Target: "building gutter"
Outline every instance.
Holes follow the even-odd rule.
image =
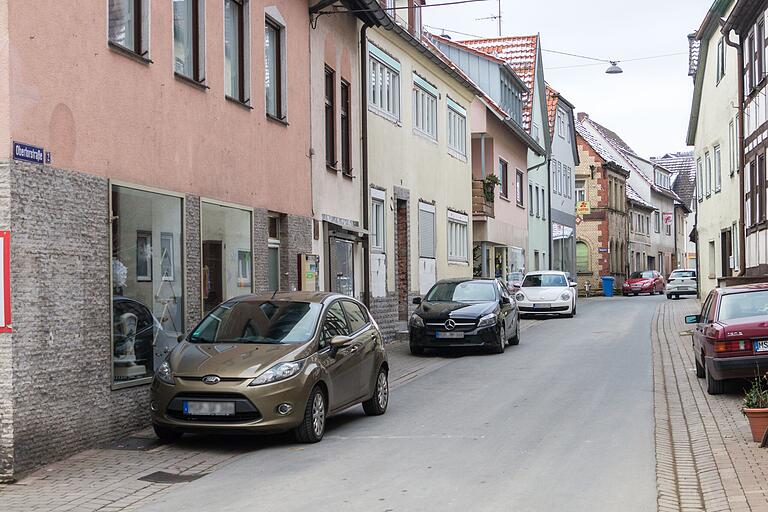
[[[731,34],[730,27],[727,23],[723,30],[726,44],[737,49],[739,66],[738,81],[738,112],[737,119],[738,128],[739,168],[737,172],[739,175],[739,189],[740,193],[739,208],[739,231],[738,235],[739,257],[739,276],[745,275],[746,271],[745,228],[745,185],[744,181],[745,167],[745,148],[744,125],[743,111],[744,99],[744,75],[742,71],[745,68],[743,62],[744,58],[740,39],[739,43],[736,43],[731,40]],[[700,259],[699,246],[699,241],[697,236],[697,266]],[[698,221],[698,206],[697,208],[696,221]]]
[[[360,32],[360,68],[361,124],[361,135],[362,201],[362,217],[363,229],[369,232],[369,175],[368,152],[368,112],[367,105],[368,99],[367,90],[367,31],[369,24],[363,23]],[[363,303],[370,308],[370,241],[369,236],[363,236]]]

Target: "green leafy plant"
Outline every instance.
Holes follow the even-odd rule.
[[[501,184],[501,180],[494,174],[486,176],[483,180],[483,190],[486,201],[490,202],[494,202],[495,198],[495,187]]]
[[[753,379],[751,387],[746,392],[743,401],[743,409],[757,409],[768,408],[768,389],[763,382],[766,380],[765,376],[762,377]]]

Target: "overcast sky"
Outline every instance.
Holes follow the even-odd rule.
[[[548,53],[543,54],[546,80],[576,107],[577,111],[587,112],[591,118],[614,130],[641,156],[659,156],[665,153],[687,149],[685,141],[693,87],[692,79],[688,76],[687,35],[697,29],[711,4],[711,0],[647,0],[643,1],[615,0],[558,0],[532,1],[502,0],[502,35],[523,35],[541,33],[542,48],[608,59],[619,60],[683,52],[678,56],[620,64],[625,73],[618,75],[604,74],[607,64],[566,69],[551,69],[556,67],[590,64],[590,61]],[[424,24],[451,29],[485,37],[497,37],[499,24],[494,20],[479,21],[475,19],[495,15],[498,9],[497,0],[424,9]],[[468,37],[448,33],[454,40]],[[428,3],[441,3],[453,0],[428,0]],[[428,29],[439,34],[440,30]]]

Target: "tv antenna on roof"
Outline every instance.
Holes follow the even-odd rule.
[[[475,21],[490,20],[498,20],[498,36],[501,37],[502,35],[502,27],[501,0],[498,0],[498,13],[499,14],[481,18],[476,18]]]

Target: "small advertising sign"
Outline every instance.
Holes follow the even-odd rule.
[[[585,201],[580,201],[576,203],[576,215],[581,215],[579,216],[588,215],[591,213],[591,208],[589,202]]]
[[[10,284],[10,231],[0,231],[0,332],[11,332],[11,307]]]
[[[662,213],[663,223],[665,226],[674,224],[673,223],[673,213],[665,212],[666,213]]]
[[[23,143],[14,141],[13,144],[13,159],[39,164],[45,163],[45,152],[43,148],[38,147]]]

